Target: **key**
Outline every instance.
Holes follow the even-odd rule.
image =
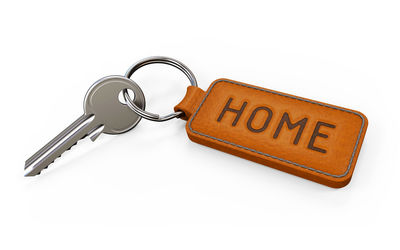
[[[136,126],[141,119],[141,117],[132,112],[127,105],[120,102],[118,96],[123,89],[130,89],[135,93],[134,103],[141,108],[145,109],[145,98],[143,93],[139,86],[131,79],[120,76],[108,76],[99,80],[92,85],[87,92],[84,101],[84,114],[75,121],[25,162],[25,176],[34,176],[40,174],[42,170],[46,168],[66,151],[76,144],[79,140],[89,136],[92,141],[95,141],[101,133],[112,134],[119,134],[127,132]]]

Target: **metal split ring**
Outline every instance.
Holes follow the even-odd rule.
[[[149,57],[139,61],[130,67],[126,73],[124,77],[130,78],[135,71],[144,66],[151,64],[158,63],[170,65],[180,70],[186,75],[189,80],[191,85],[197,87],[197,81],[194,75],[190,69],[185,65],[179,61],[175,59],[166,57],[157,56],[153,57]],[[163,116],[146,111],[140,108],[134,103],[126,88],[123,92],[123,96],[125,100],[128,107],[138,115],[143,118],[153,121],[160,122],[170,120],[170,119],[179,117],[183,113],[179,111]]]

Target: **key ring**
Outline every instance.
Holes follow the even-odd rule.
[[[144,66],[151,64],[158,63],[170,65],[178,69],[186,75],[189,80],[191,85],[197,87],[197,81],[192,71],[185,65],[179,61],[175,59],[167,57],[157,56],[149,57],[141,60],[136,63],[129,68],[124,77],[130,78],[135,71]],[[146,111],[140,108],[134,103],[126,88],[123,92],[123,96],[125,100],[128,107],[138,115],[146,119],[153,121],[160,122],[169,120],[173,118],[177,118],[184,113],[180,111],[176,112],[163,116]]]

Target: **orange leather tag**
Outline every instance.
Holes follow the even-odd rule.
[[[201,89],[189,86],[187,96],[174,108],[185,113],[184,118],[189,119],[186,128],[189,137],[192,141],[250,160],[335,188],[343,187],[350,182],[368,124],[367,118],[359,112],[299,97],[251,85],[226,79],[219,79],[214,81],[205,94]]]

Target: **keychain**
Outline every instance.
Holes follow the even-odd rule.
[[[37,175],[63,153],[87,135],[93,142],[101,133],[112,134],[124,133],[135,127],[142,118],[159,122],[179,118],[187,121],[186,130],[190,140],[288,173],[335,188],[343,187],[350,182],[366,131],[368,123],[367,118],[360,112],[248,84],[227,79],[216,79],[205,92],[199,88],[194,74],[183,64],[175,59],[164,57],[151,57],[142,60],[133,65],[124,76],[108,76],[97,81],[89,89],[84,100],[84,114],[75,121],[25,162],[25,176],[33,176]],[[191,84],[181,102],[175,106],[173,113],[163,116],[145,111],[145,97],[139,86],[130,78],[135,71],[142,67],[154,63],[168,64],[181,70],[188,78]],[[126,106],[119,101],[118,96],[122,91]],[[134,94],[133,100],[127,90],[132,90]]]

